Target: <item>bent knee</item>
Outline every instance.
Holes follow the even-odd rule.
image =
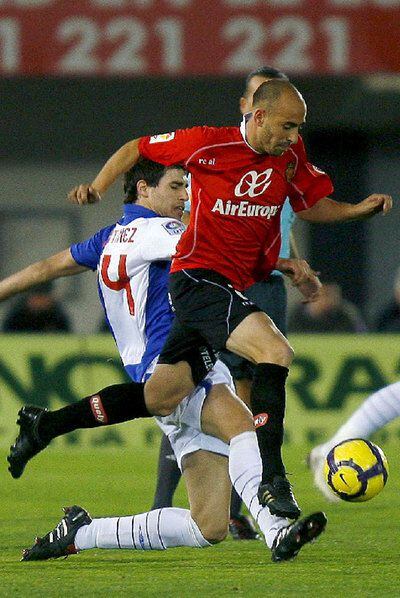
[[[219,515],[209,509],[204,509],[196,514],[192,512],[192,518],[200,531],[204,539],[211,544],[216,544],[223,541],[227,536],[229,529],[229,521],[227,518],[225,513],[220,512]]]
[[[183,361],[175,365],[162,364],[157,366],[155,371],[146,383],[144,388],[146,406],[149,412],[154,415],[165,416],[170,415],[176,408],[183,398],[192,392],[193,388],[193,383],[187,371],[188,367]]]
[[[208,525],[200,529],[202,534],[206,541],[212,544],[217,544],[225,540],[228,534],[228,525],[223,527],[220,525],[216,525],[212,526]]]
[[[153,415],[165,417],[169,415],[173,412],[180,401],[176,396],[169,393],[161,392],[155,387],[147,387],[148,382],[145,387],[145,401],[148,411]]]
[[[261,357],[258,361],[258,363],[265,362],[275,363],[282,366],[286,367],[290,366],[293,360],[294,355],[294,351],[292,347],[286,338],[280,339],[272,345],[266,348]]]

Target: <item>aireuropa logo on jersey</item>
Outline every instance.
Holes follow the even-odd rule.
[[[265,217],[269,219],[277,214],[279,206],[268,206],[251,203],[248,201],[241,201],[238,203],[232,203],[231,200],[227,200],[217,199],[211,211],[219,213],[222,215],[230,215],[242,217]]]
[[[217,199],[212,209],[212,212],[217,212],[223,215],[232,215],[241,217],[262,216],[268,219],[277,214],[279,206],[268,206],[257,204],[244,200],[238,203],[234,203],[230,200],[225,201],[221,199]],[[234,193],[236,197],[242,197],[247,195],[252,198],[256,197],[264,192],[268,188],[271,183],[271,177],[273,170],[270,168],[260,173],[252,170],[244,174],[235,188]]]

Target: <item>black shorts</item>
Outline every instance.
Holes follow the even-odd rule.
[[[171,274],[170,279],[170,296],[176,318],[159,358],[159,363],[175,363],[181,360],[189,361],[185,356],[195,349],[202,348],[213,354],[225,348],[226,342],[231,333],[246,317],[252,313],[262,310],[239,292],[235,290],[229,280],[214,271],[203,269],[189,269]],[[205,359],[210,359],[206,354]]]
[[[245,291],[246,296],[252,301],[273,320],[278,329],[286,336],[287,302],[287,293],[283,276],[273,274],[267,280],[256,283]],[[254,373],[255,365],[247,360],[229,351],[225,350],[220,353],[221,360],[227,365],[234,379],[252,379]]]

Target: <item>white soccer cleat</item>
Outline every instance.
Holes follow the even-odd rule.
[[[323,445],[316,445],[307,456],[307,464],[313,475],[314,484],[317,488],[329,502],[335,503],[340,501],[339,497],[335,495],[326,482],[324,472],[324,463],[326,455],[326,450]]]

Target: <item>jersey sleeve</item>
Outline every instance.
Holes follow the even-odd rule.
[[[175,164],[179,164],[185,167],[187,162],[196,151],[207,144],[213,133],[214,128],[210,127],[193,127],[193,128],[177,130],[173,132],[150,136],[141,137],[139,141],[139,151],[141,156],[168,166]]]
[[[103,248],[108,239],[110,234],[114,227],[114,225],[101,229],[101,230],[85,241],[75,244],[70,247],[70,251],[73,258],[78,264],[96,271]]]
[[[293,178],[289,184],[288,194],[291,205],[294,211],[297,212],[311,207],[321,199],[331,194],[334,188],[330,177],[323,171],[318,168],[308,161],[305,148],[300,136],[298,142],[292,149],[296,156],[297,166]]]
[[[160,260],[170,260],[176,251],[176,246],[180,239],[182,234],[186,229],[185,225],[178,220],[165,218],[155,219],[156,218],[147,220],[148,224],[147,229],[140,243],[140,248],[141,256],[144,261],[149,262]]]

